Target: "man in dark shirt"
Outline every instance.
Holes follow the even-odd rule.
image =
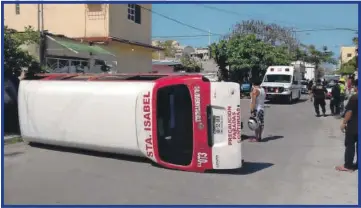
[[[357,151],[358,153],[358,146],[357,148],[358,140],[358,89],[358,84],[358,80],[354,80],[354,89],[356,93],[351,97],[346,107],[346,111],[345,116],[342,123],[341,124],[341,131],[345,131],[345,161],[344,165],[338,166],[337,165],[336,170],[343,171],[352,171],[356,169],[357,167],[357,162],[354,166],[353,162],[355,155],[355,148],[356,150],[356,156],[358,156]],[[358,159],[357,157],[357,161],[358,163]]]
[[[335,80],[335,84],[332,88],[331,95],[330,108],[332,115],[339,115],[340,113],[341,94],[341,90],[340,85],[339,85],[337,80]]]
[[[323,116],[326,116],[326,111],[325,107],[326,103],[325,99],[326,99],[327,90],[322,84],[321,80],[319,79],[318,79],[315,86],[313,86],[312,91],[312,95],[311,99],[313,97],[315,112],[316,112],[316,116],[319,117],[320,115],[319,107],[321,106]]]
[[[18,112],[18,106],[17,102],[18,90],[20,81],[18,77],[11,71],[9,70],[5,70],[4,75],[4,107],[4,129],[5,133],[19,133]]]
[[[311,80],[308,82],[308,86],[307,86],[309,91],[311,91],[313,86],[314,85],[313,80]]]

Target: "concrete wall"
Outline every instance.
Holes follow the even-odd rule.
[[[43,4],[44,18],[44,30],[47,30],[51,33],[58,34],[62,34],[71,37],[82,37],[86,34],[85,25],[86,24],[85,17],[85,4]],[[38,29],[38,4],[20,4],[20,14],[17,15],[15,12],[15,4],[6,4],[4,10],[5,24],[10,28],[15,29],[19,31],[23,31],[25,27],[30,25],[36,29]]]
[[[356,56],[356,47],[352,46],[353,47],[341,47],[341,64],[347,63],[350,60],[354,57]],[[348,55],[351,55],[349,58]]]
[[[68,37],[74,38],[87,37],[108,37],[110,36],[151,45],[151,12],[141,9],[141,24],[138,24],[128,19],[128,4],[44,4],[44,30],[48,30],[51,33],[58,34],[62,34]],[[118,72],[147,72],[152,70],[152,50],[144,47],[130,45],[113,41],[107,46],[116,56]],[[4,10],[5,24],[11,28],[19,31],[23,31],[25,26],[31,25],[37,30],[38,20],[37,14],[38,10],[38,4],[20,4],[20,14],[16,14],[15,9],[15,4],[6,4]],[[151,5],[147,5],[141,4],[140,6],[145,8],[152,9]]]
[[[106,49],[110,51],[116,55],[117,63],[117,72],[123,73],[124,72],[150,72],[152,69],[152,53],[151,49],[149,49],[142,47],[134,46],[114,41],[112,41],[109,45],[105,47]]]
[[[123,39],[135,41],[146,44],[151,45],[151,21],[152,15],[151,17],[151,12],[141,9],[141,24],[138,24],[128,19],[128,4],[110,4],[109,7],[109,36],[117,37]],[[140,6],[145,8],[152,9],[152,5],[140,4]]]
[[[48,30],[50,33],[59,34],[74,38],[85,37],[106,37],[111,36],[151,45],[151,12],[141,9],[141,24],[138,24],[128,19],[128,4],[45,4],[43,5],[44,17],[44,30]],[[30,25],[37,29],[38,27],[38,4],[20,4],[20,14],[15,14],[15,4],[5,4],[4,12],[5,24],[11,28],[19,31],[23,31],[25,27]],[[141,7],[152,9],[151,5],[140,4]]]

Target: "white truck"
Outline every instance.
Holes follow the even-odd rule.
[[[302,84],[301,85],[302,75],[299,67],[295,66],[271,66],[268,67],[264,77],[261,86],[266,90],[266,96],[268,100],[272,101],[279,98],[284,99],[287,103],[291,104],[294,100],[298,100],[301,96]]]

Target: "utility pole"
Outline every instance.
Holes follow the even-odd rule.
[[[211,31],[209,29],[208,40],[208,44],[210,47],[211,41]]]
[[[42,3],[41,5],[41,30],[43,33],[44,29],[44,8]]]
[[[41,17],[40,12],[40,4],[37,4],[37,20],[38,22],[37,31],[40,32],[40,20],[41,19],[40,15]]]
[[[38,31],[40,35],[39,46],[39,55],[40,65],[41,67],[45,65],[45,60],[46,54],[45,56],[46,49],[45,42],[46,40],[44,34],[44,9],[43,4],[38,4]]]

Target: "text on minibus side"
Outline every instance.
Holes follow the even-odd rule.
[[[201,102],[200,92],[200,88],[199,86],[195,86],[193,90],[194,92],[194,103],[195,107],[194,112],[194,118],[196,123],[200,123],[201,121],[201,106],[200,102]]]
[[[232,111],[232,107],[230,106],[227,107],[228,127],[228,145],[232,145],[232,141],[236,139],[239,144],[241,141],[240,135],[241,127],[240,122],[241,124],[240,117],[240,110],[239,106],[236,110],[237,111]]]
[[[153,145],[151,132],[152,128],[151,117],[151,105],[150,92],[149,92],[143,95],[143,110],[144,126],[144,130],[149,133],[148,137],[145,140],[146,153],[148,157],[152,157],[154,156],[153,149]]]
[[[201,167],[208,162],[208,154],[203,152],[199,152],[197,155],[197,167]]]

